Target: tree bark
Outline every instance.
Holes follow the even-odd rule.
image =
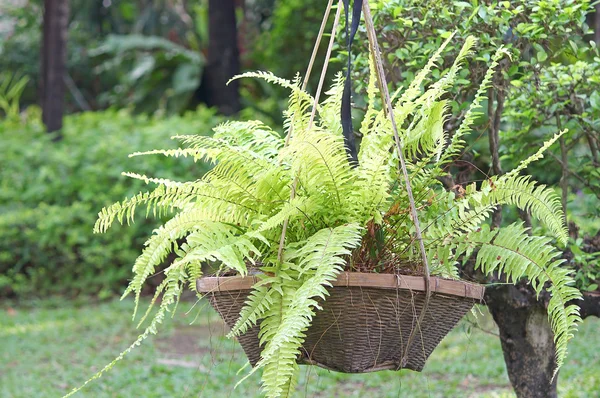
[[[497,325],[508,375],[517,396],[526,398],[557,397],[557,376],[552,380],[555,367],[555,348],[552,331],[548,321],[547,304],[551,295],[546,291],[542,292],[538,298],[527,282],[523,281],[517,285],[501,284],[487,288],[484,299]],[[582,320],[591,316],[600,317],[600,292],[588,292],[583,294],[583,300],[575,300],[567,304],[579,306]],[[480,283],[506,283],[506,278],[485,276],[481,271],[475,268],[475,254],[462,267],[462,275],[468,279]],[[586,238],[581,249],[586,252],[595,252],[600,250],[600,231],[596,236]],[[567,250],[562,258],[570,258]]]
[[[222,114],[229,115],[237,113],[240,109],[239,88],[239,81],[234,81],[227,85],[228,80],[235,75],[240,73],[240,65],[234,0],[209,0],[209,40],[207,60],[200,88],[197,94],[200,100],[208,105],[217,107]]]
[[[584,319],[591,316],[600,317],[600,292],[593,292],[591,293],[584,293],[584,297],[583,300],[578,302],[580,309],[580,315],[582,319]]]
[[[594,39],[596,43],[596,44],[600,45],[600,4],[595,5],[594,22]]]
[[[64,110],[64,99],[65,87],[64,80],[66,73],[68,20],[69,10],[69,0],[44,0],[43,30],[43,41],[41,49],[41,85],[40,90],[41,96],[42,118],[48,132],[53,132],[61,129]]]
[[[595,12],[590,14],[591,16],[591,27],[593,30],[593,40],[594,40],[596,44],[600,45],[600,4],[596,4],[595,8]]]
[[[499,287],[493,287],[486,290],[486,302],[499,329],[501,343],[508,374],[517,397],[530,398],[550,398],[557,397],[557,380],[558,376],[552,379],[555,367],[555,348],[552,331],[548,321],[546,307],[535,299],[535,295],[530,289],[524,286],[503,285]]]

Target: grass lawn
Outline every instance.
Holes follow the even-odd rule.
[[[131,321],[132,302],[116,300],[97,304],[83,302],[77,303],[55,299],[33,302],[20,306],[0,304],[0,397],[59,397],[81,384],[128,346],[140,332]],[[259,397],[259,374],[253,375],[234,390],[235,384],[248,369],[236,374],[246,361],[238,344],[223,337],[225,329],[215,312],[201,301],[188,315],[184,314],[193,303],[182,303],[174,319],[167,324],[159,335],[148,340],[101,378],[93,382],[76,396],[85,397]],[[407,371],[394,372],[389,371],[358,375],[335,373],[313,367],[303,367],[297,397],[512,397],[499,343],[493,323],[488,315],[464,321],[447,336],[430,358],[422,373]],[[600,391],[600,320],[592,318],[584,322],[570,347],[570,356],[559,377],[559,397],[597,397]]]

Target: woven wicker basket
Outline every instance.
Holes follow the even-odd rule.
[[[341,274],[329,290],[330,296],[321,303],[323,310],[317,312],[308,331],[298,363],[315,365],[332,370],[349,373],[362,373],[390,369],[404,368],[421,371],[428,357],[441,340],[472,307],[483,299],[484,287],[467,282],[448,280],[432,277],[430,281],[431,295],[426,313],[406,357],[406,363],[402,363],[406,348],[404,344],[408,339],[424,304],[425,284],[422,277],[347,272]],[[235,277],[208,277],[197,280],[198,290],[204,293],[229,327],[234,325],[253,285],[259,280],[255,277]],[[259,361],[261,349],[258,338],[259,327],[255,326],[237,338],[253,367]]]

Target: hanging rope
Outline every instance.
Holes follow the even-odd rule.
[[[323,36],[327,21],[328,20],[333,3],[333,0],[329,0],[325,13],[323,17],[317,38],[315,42],[309,63],[307,69],[301,88],[302,90],[306,90],[308,83],[320,44]],[[288,146],[292,133],[292,128],[291,128],[287,135],[284,146]]]
[[[419,244],[423,265],[425,289],[425,299],[422,310],[418,317],[416,327],[412,330],[406,345],[405,352],[401,361],[402,368],[406,364],[409,349],[424,318],[429,303],[430,293],[430,274],[427,256],[423,241],[416,207],[413,195],[409,177],[404,158],[400,139],[395,119],[394,112],[389,93],[379,47],[368,1],[363,3],[363,9],[369,42],[370,46],[370,50],[373,56],[382,96],[391,123],[398,155],[399,159],[399,169],[404,177],[406,187],[410,205],[410,210],[416,232],[416,239]]]
[[[341,111],[341,121],[344,139],[349,160],[354,167],[358,161],[356,144],[352,126],[351,107],[351,72],[352,68],[351,55],[351,47],[360,22],[361,12],[363,0],[354,0],[351,27],[349,27],[349,0],[344,0],[345,15],[346,23],[345,21],[346,42],[347,54],[348,58],[346,76],[342,98]]]

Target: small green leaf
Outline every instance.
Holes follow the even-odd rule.
[[[594,91],[589,98],[591,107],[595,109],[600,109],[600,94],[598,91]]]

